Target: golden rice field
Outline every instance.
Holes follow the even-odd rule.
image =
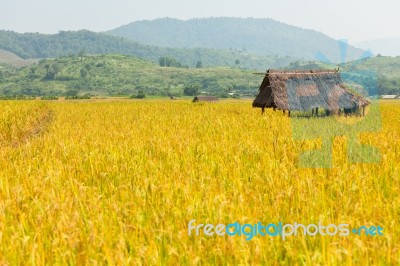
[[[252,109],[249,101],[224,101],[214,104],[194,104],[183,101],[146,100],[142,101],[23,102],[3,101],[0,106],[0,265],[206,265],[210,264],[235,265],[396,265],[400,264],[400,101],[381,102],[382,128],[378,133],[362,134],[361,141],[377,147],[382,157],[380,163],[348,163],[346,152],[346,137],[335,137],[333,145],[333,167],[325,169],[297,167],[300,152],[321,146],[321,140],[293,140],[291,132],[290,119],[279,112],[268,111],[261,117],[259,109]],[[278,237],[256,236],[248,242],[243,236],[188,236],[188,222],[194,218],[198,223],[230,223],[285,222],[338,224],[345,223],[356,226],[367,225],[378,225],[384,228],[384,236],[292,236],[283,240]]]

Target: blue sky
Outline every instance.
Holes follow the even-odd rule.
[[[400,21],[400,2],[395,0],[382,0],[378,1],[364,0],[335,0],[331,1],[315,0],[290,1],[286,0],[201,0],[197,1],[189,0],[130,0],[114,0],[110,1],[94,0],[1,0],[1,10],[0,29],[11,30],[22,32],[56,33],[60,30],[73,30],[86,29],[94,31],[104,31],[139,20],[169,17],[183,19],[226,16],[239,17],[271,18],[290,24],[323,32],[336,39],[348,39],[352,44],[365,40],[383,38],[400,38],[400,32],[398,28]]]

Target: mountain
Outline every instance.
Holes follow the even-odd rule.
[[[320,32],[315,31],[292,26],[270,19],[240,18],[222,18],[215,18],[193,19],[185,21],[175,19],[167,18],[148,21],[142,21],[134,22],[107,32],[109,34],[128,38],[134,41],[150,45],[165,47],[175,47],[179,48],[186,47],[190,48],[201,47],[219,49],[241,49],[264,55],[288,56],[307,59],[315,59],[317,53],[319,52],[334,62],[341,62],[339,42]],[[348,45],[347,56],[347,60],[353,60],[359,58],[363,52],[362,50]]]
[[[391,38],[389,39],[378,39],[370,40],[358,43],[357,46],[360,47],[364,49],[370,49],[373,53],[378,54],[380,54],[386,56],[400,56],[400,39]]]
[[[213,66],[232,66],[253,69],[263,70],[270,68],[282,67],[294,59],[290,57],[262,56],[242,50],[226,50],[202,48],[162,48],[154,46],[140,44],[122,37],[111,36],[107,34],[97,33],[85,30],[79,31],[62,31],[57,34],[52,34],[26,33],[22,34],[11,31],[0,31],[0,49],[15,53],[18,56],[24,59],[35,58],[52,58],[70,55],[76,55],[82,50],[89,54],[118,54],[129,55],[148,60],[155,63],[159,62],[160,57],[170,57],[189,67],[195,67],[199,60],[204,67]]]

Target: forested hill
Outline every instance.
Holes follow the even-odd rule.
[[[56,96],[67,95],[70,91],[82,94],[87,93],[103,95],[125,95],[134,94],[141,91],[148,95],[166,96],[171,95],[179,96],[184,94],[185,89],[197,88],[198,92],[204,91],[208,94],[220,96],[235,92],[241,95],[252,96],[257,93],[258,88],[264,76],[251,74],[253,71],[229,67],[200,68],[162,67],[156,64],[130,56],[116,55],[100,55],[80,57],[76,55],[55,59],[43,59],[37,64],[26,67],[16,68],[0,62],[0,97],[5,96],[20,95],[41,96],[52,95]],[[380,94],[393,94],[400,95],[399,85],[400,81],[400,57],[383,57],[377,56],[340,65],[340,70],[346,77],[345,81],[355,90],[360,89],[360,93],[367,89],[371,95],[377,95],[370,92],[377,84]],[[319,62],[304,62],[291,63],[287,69],[333,69],[338,66]],[[376,83],[371,81],[371,75],[377,78]]]
[[[317,52],[321,52],[332,61],[337,62],[341,62],[340,52],[338,41],[333,39],[322,33],[315,31],[292,26],[270,19],[238,18],[215,18],[193,19],[185,21],[175,19],[166,18],[149,21],[142,21],[134,22],[107,32],[116,36],[122,36],[144,44],[153,45],[164,47],[201,47],[223,49],[243,49],[260,54],[267,55],[289,56],[308,59],[315,59]],[[347,53],[347,60],[351,61],[360,57],[362,50],[349,45]]]
[[[104,53],[118,53],[125,54],[136,53],[145,56],[151,54],[149,47],[137,44],[123,38],[116,37],[112,37],[85,30],[79,31],[61,31],[57,34],[26,33],[22,34],[16,33],[12,31],[0,31],[0,48],[6,50],[10,51],[25,59],[30,58],[40,58],[59,57],[67,55],[78,54],[80,50],[84,50],[89,53],[99,54]]]
[[[76,55],[83,50],[88,54],[117,54],[130,55],[156,63],[158,63],[161,57],[169,57],[176,60],[185,66],[194,67],[200,62],[203,67],[214,66],[233,66],[243,68],[264,70],[268,68],[278,68],[286,65],[294,59],[289,57],[262,56],[242,50],[225,50],[201,48],[163,48],[140,44],[121,37],[117,37],[105,34],[92,32],[85,30],[80,31],[62,31],[57,34],[50,34],[29,33],[21,34],[10,31],[0,31],[0,49],[12,52],[24,59],[31,58],[53,58],[71,55]]]
[[[130,56],[122,55],[90,55],[79,57],[75,55],[54,59],[41,59],[38,64],[20,68],[0,64],[0,97],[17,95],[40,96],[68,96],[71,92],[82,94],[86,93],[111,96],[136,94],[139,90],[148,95],[167,96],[171,95],[182,96],[186,88],[198,92],[204,91],[208,94],[227,97],[227,93],[234,92],[243,95],[252,95],[256,94],[263,77],[258,75],[252,75],[253,71],[227,67],[201,68],[162,67],[156,64]]]

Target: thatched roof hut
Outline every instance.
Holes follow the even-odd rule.
[[[369,103],[366,99],[346,89],[337,71],[317,70],[302,71],[284,70],[268,70],[260,87],[259,93],[253,103],[253,107],[266,108],[276,108],[282,110],[294,110],[303,111],[321,107],[330,111],[336,111],[342,109],[353,109],[367,106]]]
[[[191,101],[194,102],[214,102],[218,101],[218,98],[214,96],[197,96]]]

